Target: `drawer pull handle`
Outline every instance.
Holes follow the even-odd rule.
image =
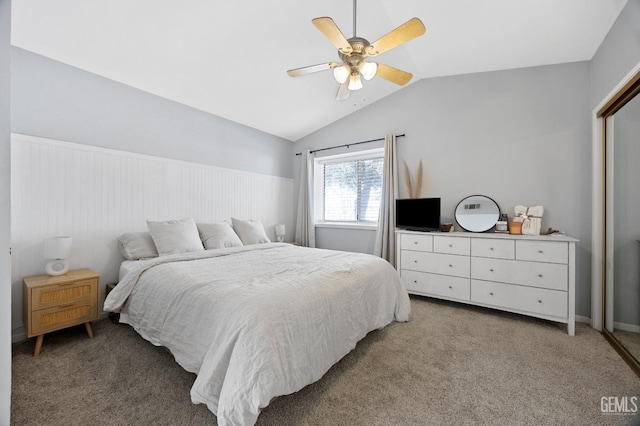
[[[454,266],[451,264],[449,264],[450,269],[452,267]]]
[[[72,303],[62,304],[63,305],[58,305],[58,308],[62,308],[69,307],[74,305],[73,301]]]
[[[416,241],[414,241],[414,244],[416,245],[419,243]]]
[[[452,289],[452,286],[449,286],[449,289]]]
[[[494,269],[490,269],[490,272],[494,272]]]
[[[492,292],[488,293],[492,296],[495,294]]]
[[[417,260],[414,260],[414,263],[417,263]]]
[[[449,244],[450,249],[452,247],[454,246],[451,244]]]
[[[541,278],[544,276],[542,274],[538,274],[538,277]]]
[[[492,247],[490,247],[490,251],[494,251],[494,248]]]
[[[542,301],[543,300],[538,300],[538,304],[539,302],[541,305]]]
[[[68,282],[58,283],[59,286],[66,286],[71,285],[75,282],[72,281]]]
[[[417,280],[413,280],[415,281],[413,282],[417,284]]]
[[[538,250],[539,254],[543,254],[543,250],[539,250],[539,252]]]

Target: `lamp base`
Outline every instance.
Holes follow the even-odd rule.
[[[46,264],[45,269],[47,274],[51,276],[56,276],[65,274],[69,270],[69,265],[67,261],[61,259],[57,259],[51,261]]]

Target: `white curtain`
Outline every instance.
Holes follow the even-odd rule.
[[[385,259],[395,267],[395,201],[398,189],[396,150],[396,137],[392,134],[387,134],[385,140],[382,191],[379,214],[378,225],[374,249],[374,254]]]
[[[300,172],[300,180],[295,237],[296,244],[308,247],[315,247],[315,236],[313,195],[314,171],[314,155],[307,149],[302,154]]]

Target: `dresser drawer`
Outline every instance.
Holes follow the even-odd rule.
[[[453,237],[447,236],[437,236],[437,235],[433,237],[433,251],[439,253],[462,255],[469,256],[470,252],[470,239],[468,238]]]
[[[98,290],[98,278],[92,278],[75,281],[70,281],[38,287],[32,289],[32,309],[37,310],[68,303],[78,301],[85,299],[96,299]]]
[[[30,335],[37,335],[64,328],[69,326],[91,321],[97,319],[97,304],[95,300],[85,300],[83,301],[69,302],[65,304],[45,309],[38,310],[31,313],[32,317]]]
[[[566,292],[521,286],[490,282],[471,280],[471,301],[473,302],[510,310],[523,311],[536,314],[547,315],[562,318],[567,318],[568,314],[568,296]]]
[[[401,234],[401,238],[400,238],[402,250],[410,250],[430,252],[433,251],[433,236],[429,235],[409,234]]]
[[[495,281],[563,291],[568,291],[568,265],[546,263],[484,258],[472,258],[471,263],[471,278],[488,281]]]
[[[471,242],[471,255],[475,257],[483,257],[507,259],[515,259],[515,242],[512,240],[506,240],[474,238]]]
[[[540,241],[516,241],[516,259],[521,260],[568,264],[568,243],[564,242]]]
[[[402,251],[401,256],[401,261],[402,269],[446,275],[470,278],[470,258],[466,256],[449,255],[445,254],[408,251]]]
[[[402,279],[407,289],[411,293],[415,293],[468,301],[470,298],[470,279],[464,278],[405,270],[401,270]]]

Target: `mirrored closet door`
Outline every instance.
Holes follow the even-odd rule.
[[[605,164],[604,165],[605,210],[604,237],[604,301],[603,334],[640,377],[640,178],[640,94],[640,73],[603,109],[601,116],[605,123],[603,136]]]

